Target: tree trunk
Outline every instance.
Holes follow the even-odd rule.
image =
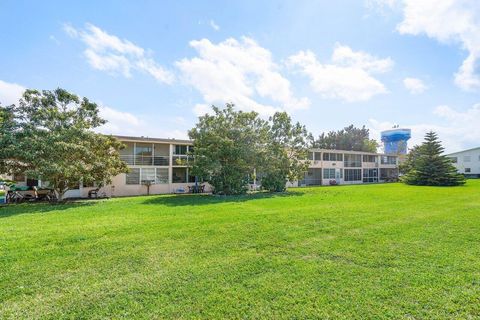
[[[65,199],[63,198],[65,194],[68,189],[54,189],[55,194],[56,198],[56,199],[57,202],[61,202]]]

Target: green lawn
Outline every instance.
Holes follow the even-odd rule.
[[[0,209],[0,318],[145,318],[262,318],[309,319],[314,318],[431,319],[454,318],[472,319],[480,317],[480,180],[469,180],[466,186],[452,188],[407,186],[400,184],[299,188],[284,194],[237,197],[187,196],[153,196],[94,201],[65,205],[21,205]]]

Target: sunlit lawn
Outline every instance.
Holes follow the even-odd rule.
[[[388,184],[290,189],[286,194],[236,197],[192,196],[158,196],[125,198],[60,205],[20,205],[0,209],[0,318],[145,318],[266,318],[302,319],[321,318],[370,319],[393,318],[419,319],[432,318],[480,318],[480,180],[469,180],[466,186],[450,188],[405,186],[401,184]]]

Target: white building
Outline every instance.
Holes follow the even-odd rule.
[[[464,174],[468,178],[480,178],[480,147],[470,149],[453,153],[446,155],[452,160],[455,167],[457,168],[458,172]]]
[[[191,159],[189,152],[193,146],[193,141],[188,140],[166,139],[142,137],[116,136],[127,147],[120,151],[120,158],[126,162],[130,170],[128,174],[120,174],[113,178],[111,184],[101,187],[99,194],[107,196],[130,196],[150,194],[183,193],[189,191],[189,187],[195,186],[195,177],[191,175],[189,166]],[[309,153],[310,166],[303,180],[290,184],[289,187],[317,185],[369,183],[395,181],[398,177],[397,156],[374,153],[334,150],[312,149]],[[85,198],[92,189],[96,189],[96,185],[86,185],[79,181],[78,187],[69,191],[65,194],[65,198]],[[17,185],[42,186],[42,182],[35,179],[29,179],[23,175],[12,177]],[[205,192],[211,191],[210,186],[205,184]]]
[[[310,163],[309,169],[304,178],[291,186],[329,185],[332,184],[348,184],[371,183],[396,181],[398,178],[398,157],[394,155],[390,155],[355,151],[312,149],[309,153],[308,159]]]

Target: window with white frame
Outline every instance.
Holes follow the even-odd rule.
[[[465,168],[465,173],[471,173],[471,168]]]
[[[335,179],[335,171],[334,167],[333,169],[328,168],[324,168],[323,171],[323,178],[326,179]]]
[[[373,155],[363,155],[363,162],[373,163],[377,162],[377,156]]]
[[[187,155],[188,151],[188,146],[186,145],[175,145],[174,148],[174,154],[177,155]]]
[[[157,168],[141,168],[141,175],[140,173],[141,179],[140,178],[142,184],[143,184],[147,182],[155,183],[156,176],[155,169]]]
[[[362,181],[362,170],[360,169],[344,169],[344,180],[347,181]]]
[[[142,184],[148,181],[155,184],[165,184],[169,183],[169,176],[168,178],[169,173],[168,168],[130,168],[130,172],[126,174],[126,185],[137,185]]]
[[[394,165],[396,164],[396,157],[394,156],[382,156],[381,159],[381,164],[385,164]]]
[[[156,184],[167,184],[169,180],[168,173],[169,168],[156,168]]]
[[[339,153],[323,153],[323,160],[326,161],[343,161],[343,154]]]
[[[130,168],[130,170],[126,175],[126,184],[129,185],[136,185],[140,184],[140,168]]]
[[[345,154],[344,159],[344,166],[347,167],[361,167],[362,165],[362,156],[359,154]]]
[[[458,162],[458,158],[456,157],[448,157],[452,162],[453,163],[457,163]]]
[[[378,169],[374,168],[376,169],[363,169],[363,182],[367,183],[370,182],[377,182],[378,180]]]

